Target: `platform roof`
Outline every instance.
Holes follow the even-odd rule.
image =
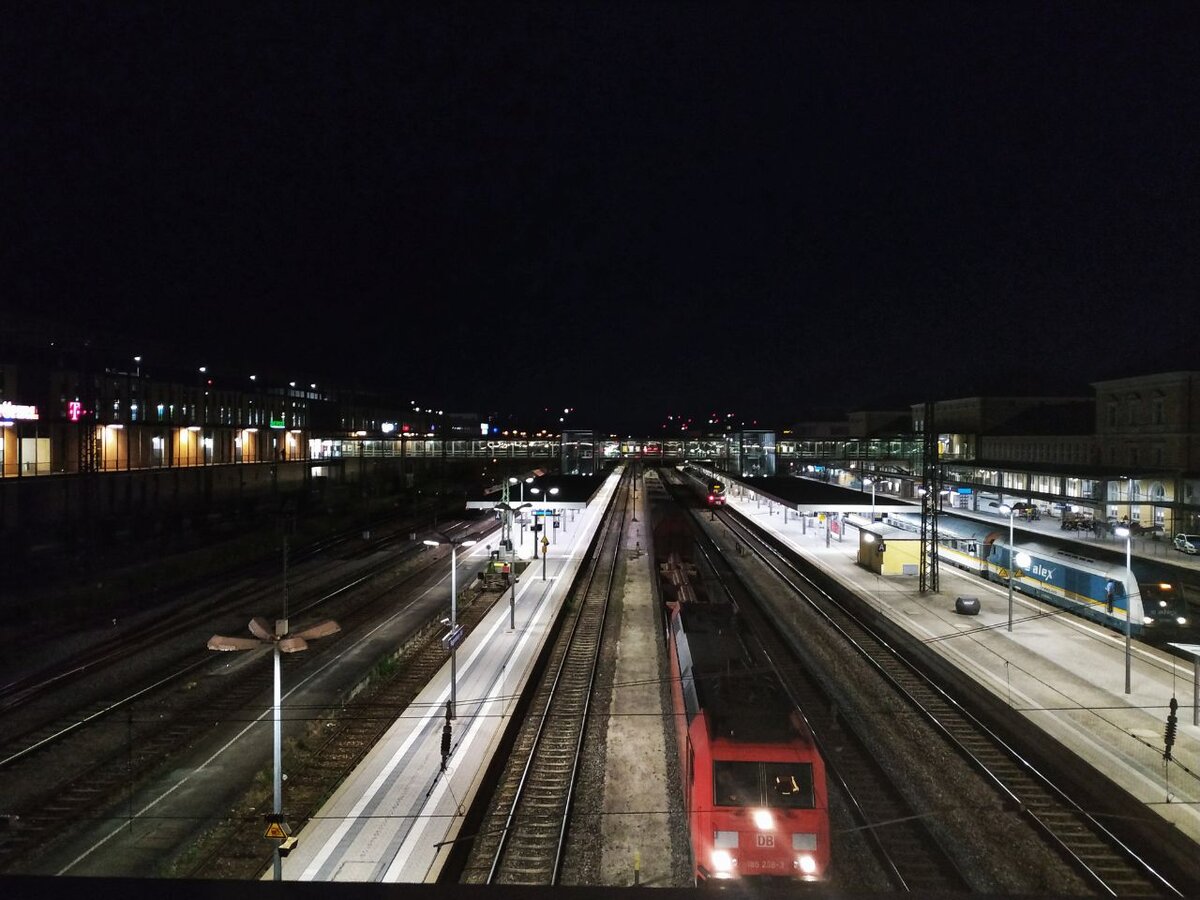
[[[584,509],[608,476],[608,471],[592,476],[543,475],[534,477],[533,483],[524,485],[523,494],[524,502],[531,504],[531,509]],[[502,487],[497,485],[477,496],[468,497],[466,509],[492,509],[501,501]],[[509,502],[515,509],[522,501],[522,488],[519,484],[510,486]],[[553,488],[559,489],[557,494],[546,493]],[[539,489],[540,493],[532,492],[535,487]]]
[[[847,522],[857,528],[864,533],[871,534],[884,541],[920,541],[919,533],[893,526],[880,521],[872,522],[867,518],[852,515],[847,517]]]
[[[802,513],[870,513],[872,509],[872,499],[870,491],[860,491],[806,478],[779,476],[762,478],[736,479],[726,476],[727,483],[738,482],[749,490]],[[873,508],[876,513],[889,512],[920,512],[919,504],[876,494]]]

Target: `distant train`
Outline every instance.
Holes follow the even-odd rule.
[[[806,726],[746,633],[733,603],[698,600],[688,581],[690,566],[673,557],[667,566],[675,600],[669,604],[668,639],[683,794],[689,820],[696,881],[757,877],[820,882],[828,877],[830,858],[830,829],[824,763]]]
[[[1130,630],[1135,635],[1187,626],[1187,605],[1177,584],[1166,582],[1139,582],[1125,565],[1106,562],[1058,545],[1049,538],[1044,541],[1029,540],[1022,536],[1016,540],[1013,589],[1122,631],[1126,628],[1126,608],[1131,609]],[[939,518],[939,555],[942,560],[1001,584],[1007,584],[1011,552],[1008,542],[1008,528],[949,516]],[[892,515],[886,520],[892,525],[914,531],[920,530],[916,516]]]
[[[676,466],[676,470],[697,481],[696,490],[702,490],[706,504],[711,507],[727,505],[727,491],[725,483],[707,471],[698,467],[689,465]]]
[[[707,490],[706,501],[709,506],[723,506],[726,502],[726,487],[724,483],[718,480],[710,479],[707,483]]]

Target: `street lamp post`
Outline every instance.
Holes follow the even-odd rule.
[[[863,479],[865,483],[871,485],[871,518],[872,524],[875,520],[875,502],[876,480],[870,477]]]
[[[1131,545],[1132,529],[1128,527],[1117,527],[1114,531],[1116,536],[1125,538],[1126,546],[1126,560],[1127,578],[1125,590],[1126,619],[1125,626],[1125,692],[1128,696],[1131,692],[1131,623],[1132,599],[1129,586],[1133,579],[1133,574],[1131,568]]]
[[[542,580],[546,580],[546,559],[548,547],[547,544],[549,538],[543,533],[543,541],[541,553],[543,562],[542,571]],[[550,487],[545,490],[547,501],[551,496],[559,494],[559,487]],[[531,493],[537,495],[542,494],[542,489],[537,487],[531,487]],[[534,543],[534,548],[536,554],[538,551],[538,544],[535,532]],[[547,517],[543,514],[543,532],[546,527],[545,523]],[[553,515],[550,515],[551,523],[551,527],[553,524]]]
[[[447,638],[451,655],[451,688],[448,719],[456,719],[456,649],[458,641],[456,565],[456,551],[459,546],[468,547],[475,545],[476,540],[465,540],[455,541],[438,532],[451,547],[451,603],[450,632]],[[423,540],[424,545],[434,547],[439,546],[439,541]]]
[[[510,597],[510,628],[515,630],[515,599],[517,578],[515,564],[516,552],[509,541],[510,560],[510,573],[512,581],[512,589]],[[495,505],[495,509],[504,510],[510,521],[515,510],[522,510],[532,505],[528,503],[522,503],[515,507],[503,503]]]
[[[1008,553],[1008,616],[1007,631],[1012,632],[1013,608],[1013,582],[1015,562],[1014,527],[1015,510],[1010,504],[1000,504],[999,511],[1003,514],[1007,514],[1010,521]]]
[[[334,621],[328,620],[289,635],[287,618],[276,620],[274,630],[265,618],[255,617],[249,623],[248,628],[255,638],[244,638],[213,635],[206,646],[211,650],[224,651],[250,650],[269,645],[273,647],[274,690],[273,697],[273,738],[274,785],[273,808],[276,823],[282,824],[281,717],[281,653],[301,652],[308,648],[307,641],[327,636],[339,632],[341,627]],[[277,844],[274,851],[274,880],[282,881],[282,855]]]

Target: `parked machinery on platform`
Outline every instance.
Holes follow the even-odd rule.
[[[743,878],[818,881],[828,878],[830,859],[830,830],[824,764],[808,729],[750,635],[744,632],[735,604],[729,601],[709,602],[693,588],[694,568],[674,554],[664,566],[664,581],[671,584],[667,635],[673,676],[671,681],[686,812],[688,816],[697,881]]]
[[[1047,601],[1075,614],[1100,622],[1121,631],[1125,629],[1127,607],[1131,609],[1130,625],[1132,634],[1141,635],[1155,625],[1187,625],[1186,609],[1177,586],[1164,582],[1139,585],[1134,576],[1122,563],[1109,563],[1052,543],[1051,539],[1036,541],[1018,537],[1015,544],[1014,590]],[[939,557],[946,562],[1003,585],[1007,584],[1011,555],[1007,527],[947,516],[939,522]],[[895,527],[916,530],[914,517],[893,515],[886,520]],[[1083,545],[1073,545],[1079,551],[1087,550]],[[1028,563],[1023,566],[1022,554],[1028,557]],[[1152,593],[1154,602],[1146,603]]]

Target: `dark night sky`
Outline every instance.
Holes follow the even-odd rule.
[[[669,411],[727,410],[783,421],[817,407],[873,405],[1018,388],[1055,390],[1111,375],[1196,367],[1200,19],[1188,4],[837,3],[766,6],[675,4],[364,5],[280,2],[251,4],[9,4],[0,16],[3,211],[2,284],[5,318],[47,317],[138,341],[163,341],[202,361],[293,370],[301,377],[392,388],[446,407],[480,411],[575,405],[581,426],[649,427]]]

